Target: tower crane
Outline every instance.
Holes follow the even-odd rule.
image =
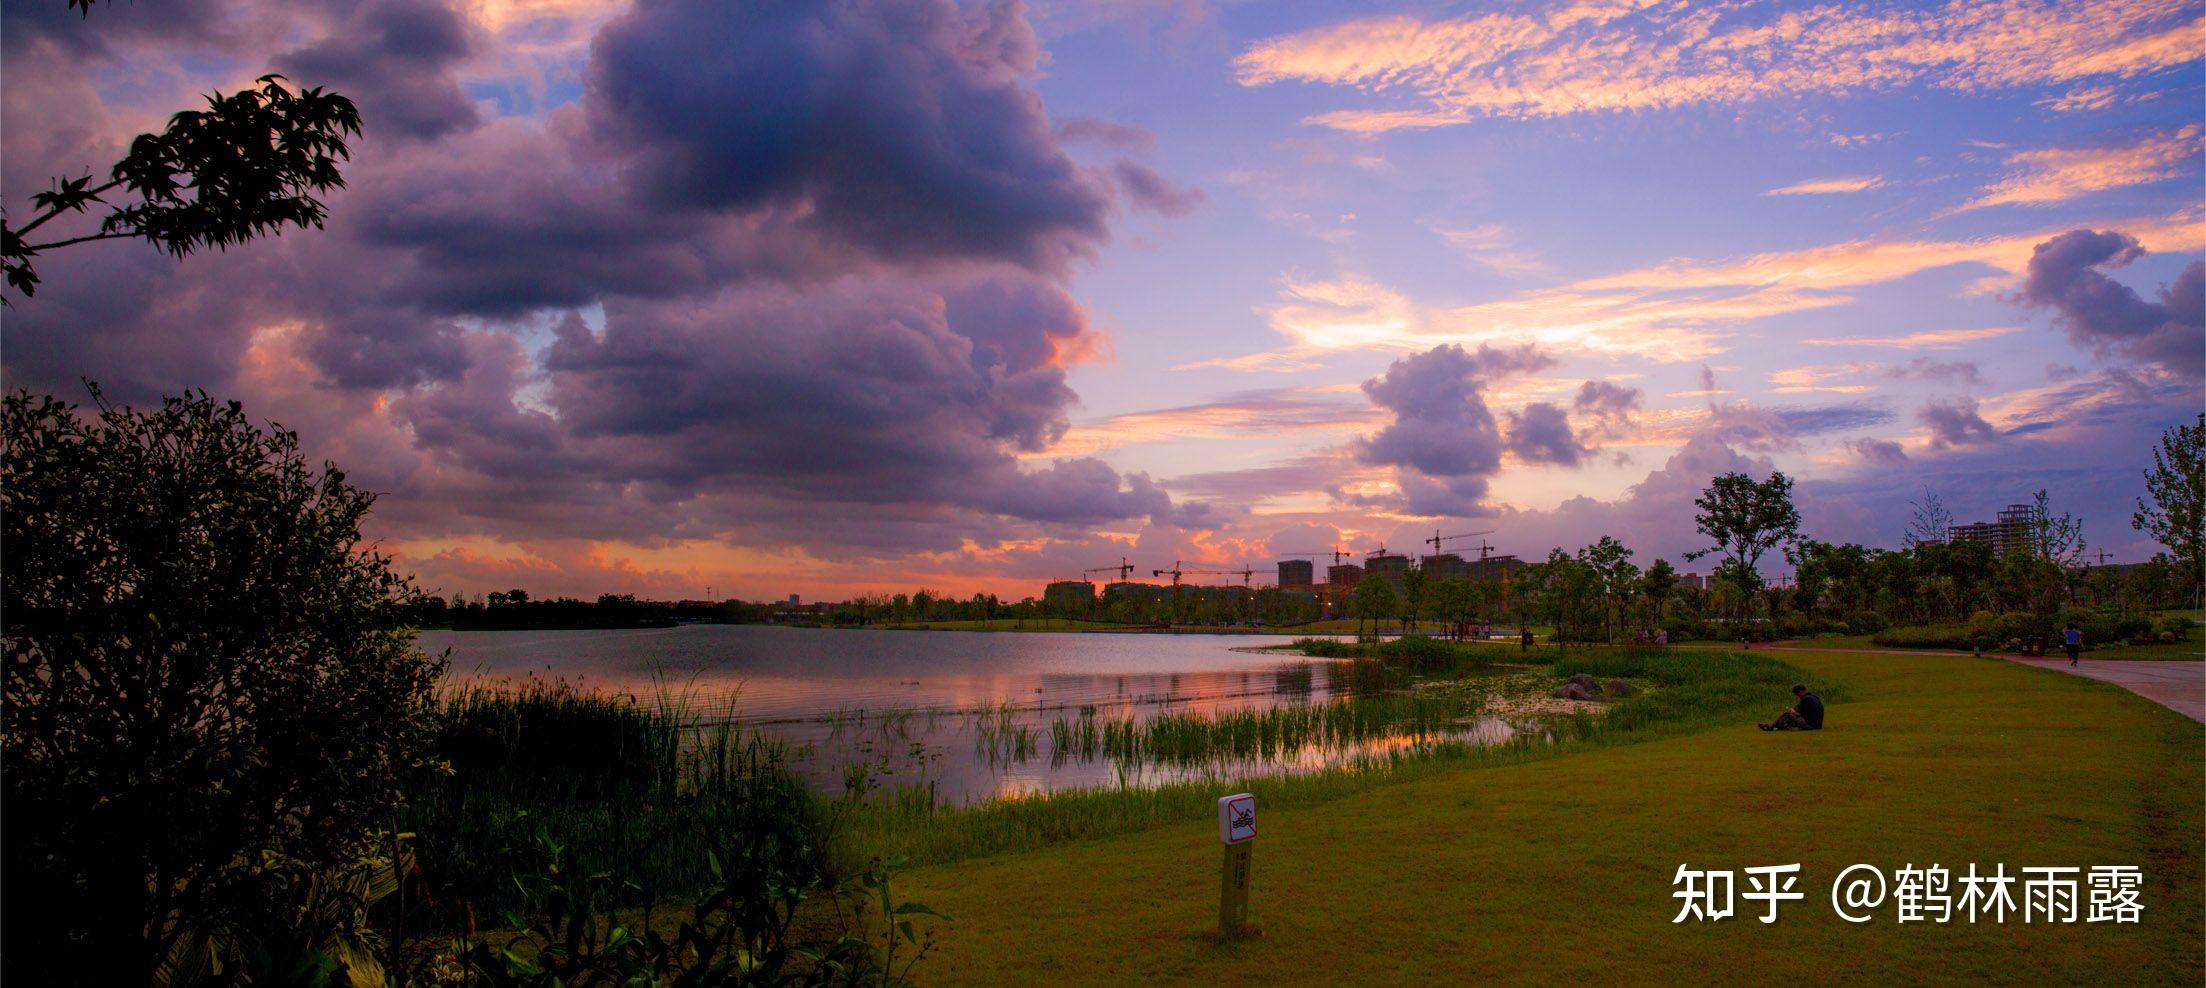
[[[1180,561],[1175,561],[1174,567],[1168,570],[1154,570],[1152,575],[1159,577],[1169,574],[1172,578],[1173,615],[1176,622],[1180,612],[1179,602],[1182,578],[1187,575],[1240,575],[1244,581],[1244,589],[1248,589],[1254,570],[1246,566],[1241,570],[1198,569],[1185,569]]]
[[[1443,535],[1436,528],[1434,537],[1423,541],[1433,546],[1436,555],[1441,553],[1444,543],[1454,540],[1493,534],[1495,530],[1487,530],[1449,535]],[[1493,547],[1485,543],[1482,538],[1480,545],[1480,561],[1485,560]]]
[[[1350,557],[1352,553],[1339,547],[1335,547],[1327,550],[1307,551],[1290,551],[1273,553],[1275,557],[1285,559],[1330,555],[1333,561],[1332,565],[1340,565],[1343,559]]]
[[[1082,571],[1082,577],[1101,572],[1115,572],[1119,574],[1119,582],[1126,582],[1135,568],[1122,556],[1121,563],[1115,566],[1106,566],[1089,568]]]

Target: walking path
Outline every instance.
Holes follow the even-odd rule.
[[[2118,660],[2094,661],[2087,658],[2077,667],[2071,668],[2065,658],[2029,658],[2008,656],[2009,660],[2022,664],[2057,670],[2117,684],[2199,721],[2206,722],[2206,662],[2169,660],[2161,661]]]

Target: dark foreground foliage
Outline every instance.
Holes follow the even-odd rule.
[[[237,407],[198,395],[171,399],[153,412],[101,407],[91,416],[51,398],[8,395],[0,428],[0,518],[4,518],[5,726],[0,735],[7,807],[5,904],[11,942],[41,947],[6,951],[7,980],[29,984],[81,979],[126,985],[242,944],[226,932],[264,919],[312,874],[341,874],[372,853],[396,798],[395,777],[413,762],[424,738],[426,705],[442,663],[415,650],[391,611],[409,588],[358,536],[372,497],[331,467],[309,468],[292,433],[255,428]]]

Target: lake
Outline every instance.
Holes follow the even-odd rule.
[[[567,680],[579,686],[634,695],[645,702],[676,695],[702,716],[740,721],[786,741],[795,770],[821,788],[919,786],[935,801],[964,802],[1092,786],[1150,785],[1185,779],[1229,779],[1278,771],[1316,771],[1407,748],[1457,741],[1498,743],[1524,725],[1478,713],[1476,702],[1433,701],[1355,681],[1350,665],[1257,649],[1286,643],[1281,636],[844,630],[747,625],[686,625],[640,630],[423,632],[423,648],[451,651],[453,676],[459,680]],[[1223,721],[1240,728],[1230,739],[1182,729]],[[1337,709],[1353,695],[1370,698],[1353,718]]]

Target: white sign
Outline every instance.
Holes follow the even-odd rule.
[[[1244,793],[1221,798],[1218,803],[1220,840],[1226,844],[1235,844],[1253,840],[1257,836],[1256,821],[1256,802],[1253,794]]]

